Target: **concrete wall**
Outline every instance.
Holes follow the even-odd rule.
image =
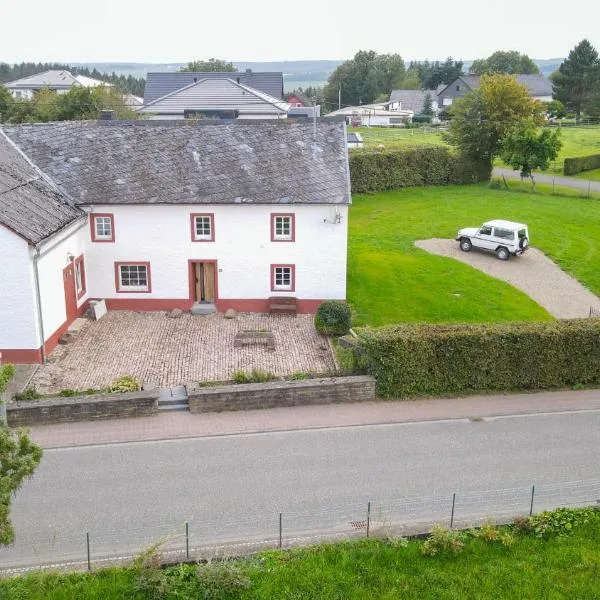
[[[269,408],[302,405],[361,402],[375,400],[375,380],[369,376],[353,376],[349,377],[329,378],[307,380],[233,385],[216,387],[194,388],[188,387],[190,413],[200,413]]]
[[[217,298],[222,301],[264,299],[274,295],[294,296],[300,299],[346,299],[346,261],[348,214],[347,206],[242,205],[128,206],[94,206],[93,212],[114,214],[115,242],[92,242],[89,227],[87,233],[86,262],[89,298],[109,298],[108,308],[161,309],[178,306],[184,309],[191,307],[189,261],[217,260]],[[152,292],[116,293],[114,262],[150,262]],[[295,213],[295,242],[271,242],[271,213]],[[191,213],[214,213],[215,241],[192,242],[190,218]],[[295,291],[278,293],[271,291],[271,264],[295,264]],[[337,211],[341,219],[341,223],[333,224]]]
[[[93,396],[78,396],[67,398],[54,398],[50,399],[14,402],[7,405],[7,415],[8,425],[12,427],[85,421],[101,420],[154,415],[157,411],[158,397],[158,391],[142,391],[134,392]]]

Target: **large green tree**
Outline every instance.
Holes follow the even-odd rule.
[[[591,107],[595,106],[600,96],[600,62],[598,53],[588,40],[584,39],[571,51],[568,56],[561,64],[558,70],[551,77],[553,85],[553,97],[563,103],[567,109],[575,112],[577,120],[581,119],[581,114]]]
[[[498,73],[511,74],[540,74],[539,69],[533,60],[528,56],[515,51],[497,51],[485,59],[478,59],[473,62],[469,70],[470,74],[479,75]]]
[[[519,84],[514,76],[499,74],[482,76],[480,86],[454,102],[451,108],[452,117],[446,137],[448,141],[459,149],[462,154],[472,160],[482,160],[491,166],[493,160],[500,152],[502,140],[511,129],[524,123],[539,124],[543,122],[543,104],[533,99],[525,86]]]
[[[201,60],[192,61],[180,69],[181,72],[237,72],[238,70],[232,63],[221,59],[211,58],[205,61]]]
[[[16,430],[0,425],[0,545],[6,545],[13,542],[15,535],[14,529],[10,520],[10,510],[12,497],[21,486],[25,480],[33,474],[41,459],[42,453],[41,448],[32,442],[24,430]]]
[[[405,63],[399,54],[378,54],[373,51],[359,51],[353,58],[344,62],[330,75],[324,91],[326,104],[329,110],[337,108],[340,89],[342,106],[372,103],[378,96],[385,94],[389,97],[391,90],[400,86],[405,74]]]

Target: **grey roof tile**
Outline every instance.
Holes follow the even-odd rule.
[[[341,204],[350,202],[349,175],[343,123],[319,122],[314,143],[312,123],[288,123],[284,121],[247,123],[191,124],[185,121],[87,122],[80,121],[4,127],[7,135],[65,192],[79,204],[207,204],[251,202],[269,204],[285,202],[316,204]]]

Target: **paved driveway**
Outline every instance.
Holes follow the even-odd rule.
[[[71,342],[57,348],[48,364],[42,365],[31,382],[41,392],[51,392],[69,388],[76,389],[99,388],[107,385],[116,377],[123,375],[135,375],[141,382],[151,382],[161,387],[169,387],[193,381],[229,380],[235,370],[249,371],[255,367],[281,376],[304,370],[321,373],[333,370],[334,364],[327,341],[316,333],[311,315],[289,316],[285,315],[239,314],[233,319],[224,319],[222,314],[195,316],[185,313],[179,318],[168,318],[164,312],[148,312],[112,311],[98,321],[87,323]],[[234,348],[234,336],[240,329],[267,329],[274,333],[276,344],[275,351],[269,350],[263,345],[251,345],[240,348]]]

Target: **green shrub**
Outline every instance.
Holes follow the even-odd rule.
[[[306,380],[311,378],[311,373],[307,372],[299,371],[291,374],[285,377],[286,380]]]
[[[16,401],[27,401],[36,400],[42,398],[42,395],[38,393],[35,388],[31,387],[26,389],[22,392],[16,393],[14,397]]]
[[[0,393],[2,393],[6,388],[8,384],[14,376],[15,369],[14,365],[10,364],[5,364],[0,367]]]
[[[357,193],[384,191],[416,186],[470,183],[489,180],[492,166],[486,163],[475,163],[442,146],[423,146],[380,151],[354,151],[349,156],[352,192]]]
[[[576,527],[589,521],[596,513],[595,509],[591,508],[569,508],[563,507],[551,511],[547,511],[534,515],[529,518],[529,525],[531,533],[537,537],[544,538],[554,534],[559,536],[568,534]]]
[[[78,391],[71,389],[62,389],[58,394],[58,396],[65,397],[72,397],[76,395],[77,395]]]
[[[454,553],[460,552],[464,548],[463,534],[459,532],[446,529],[444,526],[438,524],[433,527],[429,536],[421,546],[421,551],[423,555],[430,556],[434,556],[444,551],[450,551]]]
[[[472,393],[489,390],[541,389],[570,387],[578,383],[600,385],[600,319],[584,319],[544,322],[459,325],[405,325],[359,330],[359,348],[355,353],[362,368],[377,379],[377,391],[381,396],[398,398],[410,396]]]
[[[422,114],[415,114],[412,119],[413,124],[414,123],[419,123],[430,124],[432,119],[432,115]]]
[[[350,306],[344,302],[334,300],[330,300],[322,303],[318,308],[314,318],[315,329],[322,335],[332,335],[341,336],[347,334],[351,326],[351,322],[352,314]]]
[[[109,389],[110,392],[132,392],[141,390],[141,385],[138,379],[134,376],[130,375],[125,375],[127,376],[122,376],[115,379],[111,382]]]
[[[600,168],[600,154],[594,154],[580,157],[570,158],[565,158],[564,161],[563,171],[564,175],[574,175],[584,171],[594,170]]]
[[[273,373],[254,368],[250,373],[240,370],[233,372],[232,377],[233,382],[238,384],[251,383],[262,383],[278,379]]]
[[[239,598],[242,592],[251,587],[251,581],[245,573],[237,565],[227,562],[212,562],[207,564],[197,566],[196,575],[198,587],[198,595],[194,597],[204,600],[233,600]]]

